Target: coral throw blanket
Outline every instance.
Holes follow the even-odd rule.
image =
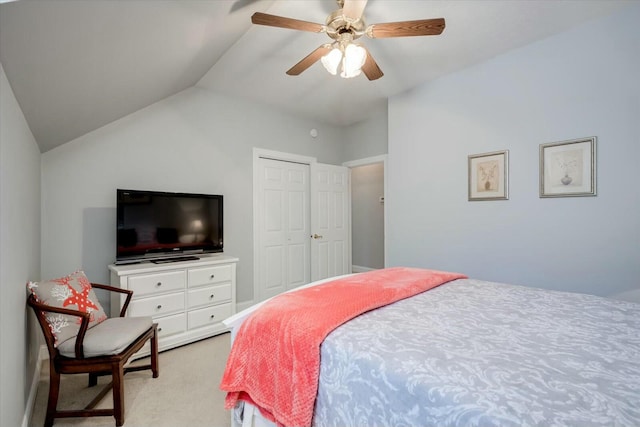
[[[238,400],[246,400],[258,407],[264,416],[282,426],[311,426],[320,369],[320,346],[326,336],[338,326],[363,313],[425,291],[452,280],[467,277],[461,274],[413,268],[398,267],[372,271],[342,278],[320,285],[278,295],[267,302],[243,322],[233,344],[221,383],[220,388],[227,392],[225,407],[230,410]]]

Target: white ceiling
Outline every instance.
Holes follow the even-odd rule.
[[[348,125],[366,118],[369,112],[393,95],[430,80],[486,60],[507,51],[549,36],[628,4],[633,1],[594,0],[369,0],[364,16],[367,24],[444,17],[447,29],[439,36],[380,39],[361,39],[386,75],[373,83],[362,76],[349,80],[331,76],[317,63],[297,77],[286,76],[284,72],[317,47],[330,40],[326,35],[250,24],[250,15],[257,11],[320,23],[337,7],[335,0],[239,0],[177,1],[143,0],[114,1],[102,0],[68,0],[22,1],[0,4],[0,60],[16,97],[40,148],[44,152],[194,85],[276,106],[292,113],[337,125]]]

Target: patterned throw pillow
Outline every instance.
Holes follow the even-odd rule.
[[[38,302],[51,306],[71,309],[89,313],[90,317],[89,328],[99,324],[107,318],[106,314],[94,292],[90,282],[83,271],[79,270],[70,275],[56,279],[38,282],[30,282],[26,285]],[[55,347],[78,334],[81,322],[81,317],[49,312],[45,315],[55,339]]]

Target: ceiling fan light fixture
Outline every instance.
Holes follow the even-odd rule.
[[[342,51],[336,46],[327,54],[322,57],[321,61],[326,70],[333,75],[336,75],[339,67],[342,61],[343,55]]]
[[[330,14],[327,18],[324,25],[306,21],[258,12],[254,13],[251,18],[252,23],[256,24],[317,33],[324,33],[336,42],[324,44],[317,48],[288,70],[285,74],[294,76],[298,75],[320,60],[330,74],[337,75],[338,67],[342,66],[340,77],[345,78],[352,78],[363,73],[371,81],[381,78],[384,74],[370,53],[362,46],[354,45],[353,41],[365,35],[371,39],[401,37],[440,35],[446,27],[444,18],[381,23],[367,26],[363,16],[363,12],[368,0],[337,0],[339,8]]]
[[[350,78],[355,77],[361,74],[361,69],[365,62],[367,54],[364,48],[355,44],[348,44],[345,49],[342,62],[342,68],[341,77],[346,78]]]

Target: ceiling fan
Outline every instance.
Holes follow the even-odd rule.
[[[349,78],[359,75],[362,71],[370,81],[383,77],[383,73],[369,52],[364,46],[352,42],[365,34],[370,38],[382,38],[416,36],[437,35],[441,34],[445,27],[445,20],[441,18],[375,24],[367,26],[363,18],[363,12],[368,0],[336,0],[339,8],[328,16],[324,25],[306,21],[257,12],[252,15],[252,24],[263,25],[312,32],[325,33],[335,41],[321,45],[287,71],[287,75],[299,75],[320,59],[328,71],[335,75],[341,65],[341,77]]]

